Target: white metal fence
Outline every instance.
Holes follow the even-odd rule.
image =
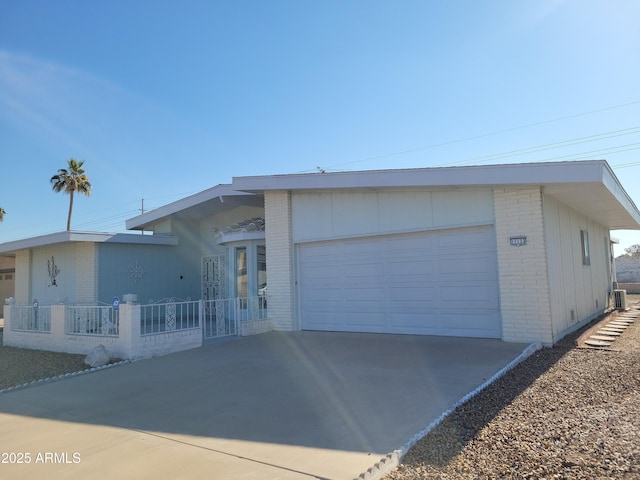
[[[250,322],[267,319],[267,306],[266,297],[262,296],[256,296],[254,297],[242,297],[230,299],[225,299],[207,300],[203,302],[203,337],[207,339],[238,335],[240,323]]]
[[[203,338],[208,339],[229,336],[233,336],[238,334],[238,328],[235,313],[236,303],[235,299],[219,299],[215,300],[207,300],[203,302]]]
[[[76,306],[67,306],[65,309],[65,316],[66,330],[68,334],[81,335],[119,336],[119,318],[118,311],[114,310],[111,306]]]
[[[236,310],[239,322],[250,322],[260,320],[267,318],[267,300],[265,296],[255,296],[253,297],[242,297],[236,298]]]
[[[164,354],[201,346],[204,340],[240,335],[244,336],[263,333],[272,329],[271,321],[267,315],[267,301],[265,297],[258,296],[230,299],[186,301],[170,299],[159,303],[144,305],[130,303],[120,304],[118,309],[102,305],[69,305],[59,304],[48,306],[26,306],[4,305],[5,331],[3,340],[5,345],[77,353],[86,353],[100,344],[106,345],[116,358],[135,358]]]
[[[169,301],[164,303],[158,303],[140,306],[141,336],[180,330],[200,328],[200,301]]]
[[[16,316],[12,320],[11,329],[15,331],[50,332],[51,328],[51,308],[48,306],[37,307],[33,306],[16,306],[14,311]]]

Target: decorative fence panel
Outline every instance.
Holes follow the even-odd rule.
[[[66,327],[67,334],[82,335],[119,336],[119,312],[115,310],[110,306],[93,306],[69,306],[65,307]]]
[[[51,328],[51,308],[47,306],[36,307],[32,306],[15,306],[13,311],[14,315],[11,324],[11,330],[16,331],[45,332],[50,332]]]
[[[200,301],[183,301],[177,302],[169,300],[168,302],[145,305],[141,305],[140,319],[141,327],[140,332],[142,336],[181,330],[200,328]]]

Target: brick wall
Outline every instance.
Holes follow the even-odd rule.
[[[496,229],[502,323],[502,340],[513,342],[524,342],[539,341],[548,345],[553,343],[549,289],[542,206],[542,193],[540,188],[494,188],[494,204],[496,220]],[[526,245],[518,247],[510,245],[510,236],[527,236]]]
[[[267,255],[268,310],[275,329],[289,331],[294,329],[293,294],[293,265],[292,261],[293,253],[291,225],[291,204],[290,193],[286,191],[270,191],[265,193],[265,232]]]

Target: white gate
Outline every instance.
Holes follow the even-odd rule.
[[[204,339],[209,339],[237,335],[237,325],[233,313],[233,306],[225,299],[226,295],[226,259],[225,255],[216,255],[214,256],[202,257],[202,288],[203,310],[203,333]]]

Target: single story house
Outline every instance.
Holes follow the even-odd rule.
[[[549,345],[609,309],[616,279],[609,230],[640,228],[640,213],[606,161],[563,162],[235,177],[230,185],[220,185],[127,220],[126,229],[153,233],[149,235],[122,234],[122,243],[99,240],[101,234],[77,234],[20,241],[0,245],[0,255],[15,255],[16,303],[29,304],[34,301],[109,302],[114,295],[134,292],[141,303],[166,297],[198,299],[262,298],[269,330],[318,330],[483,337],[516,342],[540,342]],[[52,287],[52,273],[58,268],[57,287]]]

